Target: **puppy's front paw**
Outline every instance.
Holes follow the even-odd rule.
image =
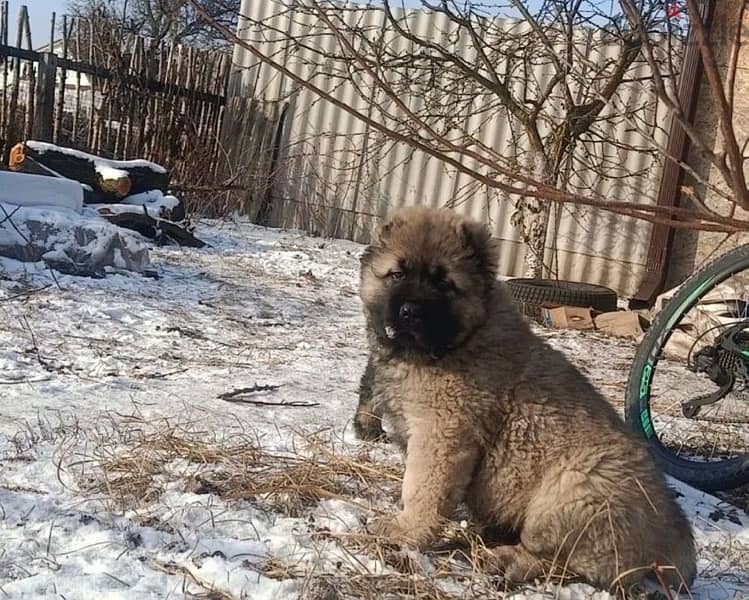
[[[372,534],[379,537],[392,538],[398,537],[400,531],[396,523],[397,516],[393,515],[371,518],[367,523],[367,530]]]
[[[382,418],[377,416],[372,410],[368,409],[366,405],[360,404],[357,408],[354,417],[354,431],[359,439],[369,442],[384,442],[386,439],[385,432],[382,428]]]
[[[363,411],[357,411],[353,421],[355,433],[360,440],[374,442],[383,442],[387,441],[387,437],[382,427],[382,422],[380,418],[370,413]]]
[[[373,534],[385,538],[390,542],[402,545],[414,546],[419,549],[423,549],[430,545],[434,540],[433,528],[426,523],[410,519],[402,512],[396,516],[387,516],[374,519],[369,523],[367,528]]]

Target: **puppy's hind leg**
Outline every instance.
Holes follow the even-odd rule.
[[[630,585],[642,578],[643,573],[625,574],[636,562],[636,531],[627,532],[628,517],[611,493],[611,499],[597,492],[599,487],[589,474],[570,470],[560,472],[551,477],[540,488],[529,503],[520,536],[522,546],[532,555],[548,563],[555,572],[561,572],[566,576],[577,575],[599,589],[609,590],[612,585]]]
[[[375,409],[373,398],[373,386],[375,374],[375,369],[371,356],[370,356],[360,381],[359,390],[359,401],[354,418],[354,429],[356,434],[360,439],[368,441],[381,441],[385,440],[385,433],[382,427],[382,421],[381,416]]]

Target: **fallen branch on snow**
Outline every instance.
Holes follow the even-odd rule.
[[[270,402],[241,397],[247,395],[262,392],[269,392],[278,390],[280,385],[262,385],[256,384],[250,387],[241,388],[218,395],[218,399],[236,403],[243,403],[264,406],[295,407],[318,407],[320,403],[297,401],[288,401]]]
[[[254,393],[270,391],[277,391],[280,387],[279,385],[259,384],[257,383],[250,387],[239,388],[232,391],[223,393],[218,396],[218,399],[229,400],[237,396]]]
[[[220,398],[229,402],[238,403],[242,403],[263,406],[290,407],[315,407],[319,406],[319,403],[310,403],[299,401],[291,401],[269,402],[243,398]]]

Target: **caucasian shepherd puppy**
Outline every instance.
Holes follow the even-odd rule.
[[[503,284],[497,281],[497,249],[486,228],[445,209],[410,208],[398,211],[382,229],[378,242],[367,248],[361,260],[361,294],[367,322],[371,356],[362,380],[360,403],[355,420],[360,437],[380,437],[380,417],[392,423],[393,437],[406,452],[400,514],[374,524],[375,532],[422,548],[435,541],[445,520],[464,502],[479,525],[516,532],[520,543],[493,548],[492,560],[510,582],[542,576],[550,563],[565,567],[598,587],[626,589],[650,574],[680,589],[691,583],[695,574],[695,551],[691,529],[642,442],[630,435],[614,410],[567,358],[537,337],[514,309]]]

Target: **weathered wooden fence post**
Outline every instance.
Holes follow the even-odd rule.
[[[35,140],[52,142],[54,130],[54,116],[55,94],[56,77],[58,60],[54,53],[49,52],[40,54],[35,93],[35,106],[32,136]]]

